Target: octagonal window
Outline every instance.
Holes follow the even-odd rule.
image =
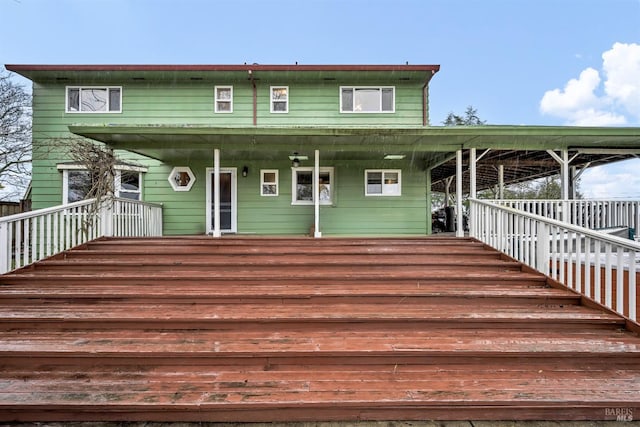
[[[168,180],[172,187],[174,191],[190,191],[196,179],[194,175],[189,167],[174,167],[171,172],[169,176]]]

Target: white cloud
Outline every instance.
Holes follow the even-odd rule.
[[[604,85],[606,94],[612,99],[623,106],[627,111],[637,119],[640,119],[640,44],[629,44],[615,43],[613,48],[602,55],[603,59],[603,69],[607,77]]]
[[[640,44],[615,43],[611,49],[602,54],[603,59],[604,91],[599,90],[602,82],[601,73],[597,70],[590,67],[583,70],[578,78],[569,80],[563,89],[555,89],[547,91],[543,96],[540,102],[540,111],[545,114],[562,118],[568,125],[593,126],[622,125],[632,121],[640,121],[640,53]]]
[[[636,199],[640,198],[640,174],[636,173],[640,165],[640,159],[631,159],[608,165],[590,168],[584,172],[580,180],[580,189],[586,198],[606,199],[619,198],[631,198]]]

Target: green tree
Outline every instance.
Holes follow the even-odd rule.
[[[537,200],[560,199],[562,196],[562,190],[561,179],[559,175],[554,175],[543,178],[510,185],[505,188],[503,193],[504,199],[526,199]],[[494,199],[498,197],[498,189],[496,185],[492,188],[479,192],[478,197],[482,199]],[[582,199],[583,197],[579,190],[579,180],[576,184],[576,199]]]
[[[478,126],[485,125],[486,121],[481,120],[478,115],[477,109],[470,105],[468,106],[463,115],[457,115],[452,112],[449,113],[447,117],[442,123],[446,126]]]

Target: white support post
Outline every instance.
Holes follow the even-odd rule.
[[[470,151],[469,161],[470,169],[470,193],[469,195],[470,199],[475,200],[477,196],[477,168],[476,170],[477,155],[476,148],[471,148]],[[469,232],[470,236],[475,237],[476,230],[476,223],[475,225],[476,218],[474,210],[477,208],[473,202],[470,206],[470,213]]]
[[[547,150],[548,154],[552,156],[561,166],[561,184],[562,212],[559,220],[564,221],[569,221],[570,217],[568,212],[569,206],[568,202],[569,194],[569,164],[571,160],[568,157],[568,149],[562,149],[560,157],[554,150]]]
[[[503,166],[502,164],[498,166],[498,199],[503,201],[504,197],[504,164]]]
[[[464,217],[462,209],[463,168],[462,163],[462,149],[457,150],[456,157],[456,214],[457,218],[456,231],[456,237],[464,237]]]
[[[217,238],[221,237],[220,210],[220,149],[214,149],[214,214],[213,223],[214,221],[213,237]]]
[[[314,238],[319,238],[323,236],[320,230],[320,212],[319,177],[320,169],[319,150],[315,150],[315,155],[314,174],[313,178],[314,198]]]
[[[569,200],[569,168],[568,149],[564,149],[562,152],[561,173],[562,181],[562,200]]]
[[[450,187],[452,180],[453,182],[453,177],[449,177],[445,179],[445,196],[444,205],[445,207],[449,206],[450,202],[450,196],[451,198],[450,191]]]
[[[538,225],[536,240],[537,240],[536,253],[536,269],[546,275],[548,275],[550,266],[549,264],[550,252],[550,239],[549,226],[540,222]]]
[[[11,247],[8,230],[9,226],[9,222],[0,222],[0,248],[2,249],[0,252],[0,275],[8,271],[9,271],[9,261],[10,257]]]
[[[477,155],[476,148],[471,148],[470,151],[469,166],[470,164],[470,198],[475,199],[477,191],[477,174],[476,165],[477,161],[476,159]]]
[[[113,209],[115,202],[114,198],[110,198],[110,200],[105,202],[104,199],[100,204],[100,219],[102,227],[102,235],[106,237],[110,237],[114,235],[113,222],[114,222],[113,213]]]

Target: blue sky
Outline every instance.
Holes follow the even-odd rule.
[[[441,64],[441,69],[430,85],[431,124],[439,126],[449,112],[463,113],[467,105],[473,105],[488,124],[579,125],[611,125],[640,126],[640,0],[234,0],[0,0],[0,63],[78,64],[82,63],[185,64],[287,63],[324,64]],[[587,172],[583,177],[582,188],[587,196],[640,197],[639,159]]]

